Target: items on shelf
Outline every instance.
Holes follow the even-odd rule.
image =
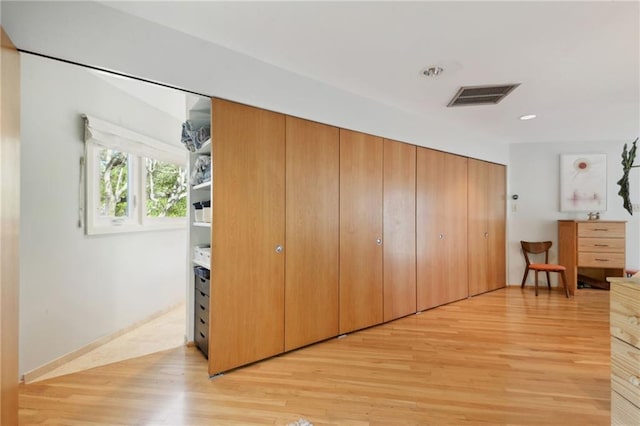
[[[210,260],[211,254],[210,245],[199,245],[195,246],[194,245],[193,260],[205,264],[210,264]]]
[[[211,156],[202,154],[198,156],[195,162],[191,176],[191,185],[198,185],[204,182],[211,181]]]
[[[193,203],[194,211],[194,222],[199,223],[211,223],[211,201],[202,201]]]
[[[190,152],[195,152],[201,148],[205,141],[210,138],[210,125],[204,125],[196,129],[195,130],[191,120],[186,120],[182,125],[182,132],[181,141]]]

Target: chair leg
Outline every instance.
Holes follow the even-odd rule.
[[[546,272],[546,275],[548,288],[549,290],[551,289],[550,280],[550,274],[547,270]]]
[[[568,287],[567,280],[566,276],[565,271],[560,271],[561,276],[565,290],[566,297],[569,298],[569,292]]]
[[[535,270],[535,296],[538,296],[538,270]]]
[[[525,283],[528,276],[529,271],[529,267],[527,266],[526,265],[524,275],[522,280],[521,287],[522,289],[525,285]]]

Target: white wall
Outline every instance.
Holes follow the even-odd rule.
[[[83,153],[83,123],[79,114],[86,113],[113,122],[160,140],[179,140],[181,122],[134,97],[125,94],[95,75],[79,67],[30,55],[22,55],[22,119],[20,269],[20,372],[25,373],[58,357],[184,300],[186,283],[186,229],[167,231],[88,236],[78,226],[78,196],[79,160]]]
[[[508,173],[509,190],[507,199],[509,232],[508,237],[508,252],[509,260],[508,283],[513,284],[520,284],[524,269],[524,261],[520,248],[520,240],[536,241],[551,240],[554,244],[550,253],[552,262],[557,262],[557,219],[587,219],[586,213],[560,213],[560,154],[571,153],[607,153],[607,211],[600,215],[602,220],[627,220],[626,249],[628,267],[640,267],[640,213],[636,213],[632,216],[622,208],[622,198],[617,195],[619,187],[616,183],[622,175],[621,157],[624,141],[604,141],[600,143],[552,144],[515,144],[511,146]],[[640,170],[634,168],[630,175],[631,198],[633,203],[640,203]],[[516,202],[510,198],[514,194],[518,194],[519,198]],[[517,211],[512,211],[515,204]]]
[[[454,153],[504,164],[508,161],[508,143],[498,131],[488,134],[470,130],[464,121],[443,122],[424,115],[417,116],[285,70],[225,48],[127,14],[94,2],[20,2],[2,1],[2,24],[18,48],[117,71],[186,89],[210,96],[215,96],[303,118]]]

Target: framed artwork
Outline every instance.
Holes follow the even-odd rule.
[[[560,178],[561,182],[560,197],[560,207],[562,212],[578,212],[607,211],[607,177],[606,168],[607,158],[606,154],[562,154],[560,164]]]

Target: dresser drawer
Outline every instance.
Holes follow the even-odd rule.
[[[195,306],[196,316],[202,313],[206,313],[208,318],[209,306],[209,296],[198,290],[195,290]]]
[[[578,241],[578,251],[581,252],[615,253],[625,253],[625,239],[621,238],[584,238],[580,237]]]
[[[578,252],[578,266],[583,267],[608,268],[625,268],[625,253],[605,253],[583,252]]]
[[[640,285],[629,284],[625,283],[617,283],[611,286],[610,299],[610,320],[611,334],[616,337],[636,347],[640,347]]]
[[[640,349],[626,343],[612,336],[611,341],[611,381],[612,390],[618,393],[635,405],[640,406]]]
[[[577,224],[578,228],[578,237],[592,237],[599,238],[597,237],[612,238],[625,238],[625,223],[623,222],[616,223],[610,222],[602,222],[594,221],[593,223],[581,222]]]
[[[205,356],[208,357],[209,335],[209,331],[207,327],[197,323],[195,327],[195,342],[198,347]]]
[[[640,408],[632,404],[613,390],[611,393],[611,426],[621,426],[640,425]]]

